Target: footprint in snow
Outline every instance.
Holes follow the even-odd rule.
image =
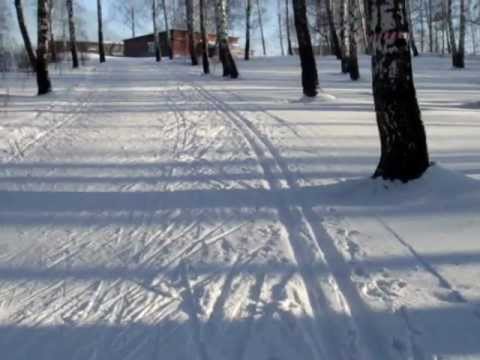
[[[389,279],[382,278],[378,279],[375,279],[369,282],[364,283],[362,289],[363,293],[368,296],[374,298],[380,299],[385,301],[394,298],[400,297],[408,284],[404,281],[395,279]]]

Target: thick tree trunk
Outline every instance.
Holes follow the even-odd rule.
[[[103,24],[102,5],[101,0],[97,0],[97,10],[98,32],[98,39],[99,59],[100,63],[104,63],[106,60],[105,54],[105,50],[103,34]]]
[[[340,32],[341,54],[341,72],[345,74],[349,72],[348,65],[349,64],[347,44],[346,28],[348,21],[346,17],[348,13],[346,10],[347,0],[340,0],[340,11],[339,15],[340,19]]]
[[[256,0],[257,9],[258,13],[258,18],[261,35],[262,47],[263,51],[263,55],[266,56],[267,54],[266,47],[266,43],[265,39],[263,21],[262,12],[262,8],[260,5],[260,1],[258,0]]]
[[[229,45],[228,26],[227,6],[226,1],[228,0],[216,0],[216,5],[215,9],[216,17],[217,34],[217,38],[219,45],[219,56],[223,66],[223,76],[229,76],[234,79],[238,78],[239,74],[233,57],[230,51]]]
[[[466,26],[465,0],[460,0],[460,10],[459,31],[459,43],[458,47],[457,52],[454,56],[453,61],[453,66],[457,68],[465,68],[465,48]]]
[[[26,25],[24,17],[22,1],[20,0],[15,0],[15,3],[17,18],[25,48],[27,54],[33,71],[36,71],[37,61]]]
[[[51,92],[51,83],[48,68],[48,50],[49,26],[49,0],[37,0],[37,26],[38,30],[37,37],[37,54],[36,58],[37,62],[36,66],[37,72],[38,95],[43,95]]]
[[[205,16],[206,7],[205,6],[205,0],[199,0],[200,12],[200,24],[202,40],[202,58],[203,70],[205,74],[209,74],[210,72],[210,67],[208,53],[208,37],[206,29]]]
[[[293,55],[293,50],[291,38],[290,23],[290,13],[289,15],[290,2],[289,0],[285,0],[286,8],[286,31],[288,50],[288,55],[291,56]]]
[[[161,60],[161,51],[160,46],[159,35],[157,25],[157,4],[156,0],[152,0],[152,22],[153,28],[154,40],[155,54],[156,62],[160,62]]]
[[[191,63],[194,67],[198,65],[198,61],[196,51],[194,31],[193,7],[193,0],[187,0],[185,1],[186,5],[187,28],[188,35],[189,51],[191,59]]]
[[[252,8],[251,4],[251,0],[246,0],[246,15],[245,13],[246,19],[246,32],[245,37],[246,35],[245,49],[244,58],[246,61],[250,60],[250,45],[251,19],[251,8]]]
[[[374,0],[368,0],[368,10],[373,48],[372,67],[374,101],[381,143],[381,158],[374,176],[390,180],[400,180],[405,182],[419,177],[425,172],[429,165],[429,158],[425,131],[415,91],[409,45],[409,31],[405,0],[385,0],[381,2]]]
[[[355,81],[360,78],[358,60],[357,39],[356,41],[358,31],[357,30],[358,24],[360,23],[357,14],[360,13],[356,11],[355,0],[347,0],[349,27],[348,35],[349,39],[349,52],[348,57],[349,61],[348,68],[350,74],[350,78]]]
[[[304,95],[308,97],[314,97],[317,95],[319,82],[315,58],[314,56],[311,38],[308,25],[307,13],[305,0],[294,0],[293,2],[295,26],[297,34],[302,71],[302,83]]]
[[[173,50],[171,46],[171,41],[169,25],[168,18],[168,14],[166,4],[166,0],[162,0],[162,6],[164,19],[166,38],[168,51],[168,55],[170,59],[173,59],[174,53],[173,55]]]
[[[78,52],[77,48],[76,37],[75,24],[74,15],[73,0],[66,0],[67,9],[68,15],[69,30],[70,42],[70,47],[72,58],[72,62],[73,68],[78,68],[79,66]]]
[[[281,0],[277,0],[278,14],[278,21],[279,39],[280,43],[281,55],[284,56],[285,54],[284,44],[283,31],[283,27],[281,5]]]
[[[331,1],[329,0],[325,0],[326,12],[329,26],[331,43],[332,48],[332,52],[340,61],[342,58],[342,53],[339,40],[338,37],[335,27]]]

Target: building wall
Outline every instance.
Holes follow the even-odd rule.
[[[154,56],[154,36],[152,34],[135,38],[124,40],[124,55],[128,57],[150,57]],[[189,56],[189,44],[187,32],[180,30],[172,30],[170,35],[173,54],[174,57],[184,57]],[[166,32],[160,32],[159,35],[162,56],[168,56]],[[200,55],[201,51],[201,47],[197,45],[202,42],[201,34],[195,32],[195,40],[197,51]],[[216,40],[216,35],[212,34],[208,34],[208,40],[210,44],[215,44]],[[238,38],[230,37],[230,45],[236,45],[238,42]]]
[[[124,55],[128,57],[149,57],[153,55],[149,50],[149,44],[154,43],[154,38],[153,34],[148,35],[131,39],[124,40]]]
[[[80,53],[89,53],[98,54],[98,42],[82,41],[77,41],[77,48]],[[123,44],[119,43],[106,43],[104,44],[106,55],[113,56],[121,56],[123,53]],[[55,48],[57,52],[70,52],[70,41],[65,42],[56,40],[55,43]]]

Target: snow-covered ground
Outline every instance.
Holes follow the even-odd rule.
[[[53,71],[54,94],[36,98],[33,78],[13,75],[1,80],[0,97],[0,358],[4,360],[114,360],[179,359],[190,360],[423,360],[480,359],[480,181],[480,81],[480,59],[469,59],[466,71],[452,71],[448,59],[426,56],[416,60],[416,82],[434,165],[423,178],[405,185],[369,179],[379,157],[379,143],[374,116],[367,58],[362,58],[362,80],[355,84],[339,72],[339,64],[332,58],[319,58],[322,95],[313,102],[300,101],[299,72],[296,58],[267,58],[239,64],[242,76],[238,82],[200,74],[200,70],[179,62],[156,64],[149,59],[112,59],[102,66],[91,63],[80,71]]]

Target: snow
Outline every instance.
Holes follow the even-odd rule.
[[[213,65],[215,75],[205,76],[182,61],[155,63],[150,59],[111,59],[103,66],[91,62],[80,70],[52,69],[55,93],[36,98],[33,77],[9,73],[1,82],[0,95],[0,345],[3,359],[52,359],[319,360],[421,360],[480,359],[480,181],[479,59],[471,58],[465,71],[452,71],[447,58],[424,56],[415,61],[416,83],[434,164],[421,179],[404,184],[369,179],[379,157],[379,141],[375,124],[367,57],[361,58],[362,79],[355,84],[339,72],[339,63],[330,57],[318,59],[322,94],[316,101],[302,102],[297,58],[266,58],[240,63],[241,80],[222,80],[218,63]]]

